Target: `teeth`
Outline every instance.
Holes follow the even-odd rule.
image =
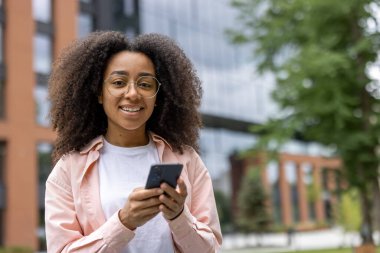
[[[141,110],[141,108],[131,108],[123,107],[121,108],[123,111],[132,112],[136,112]]]

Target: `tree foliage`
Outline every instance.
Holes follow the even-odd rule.
[[[339,203],[337,208],[338,214],[337,213],[338,219],[338,223],[343,227],[345,231],[351,231],[358,230],[360,227],[360,203],[357,191],[355,189],[351,189],[343,192],[341,196],[341,200]]]
[[[379,26],[375,17],[380,11],[380,0],[328,0],[234,0],[233,5],[239,10],[242,29],[230,31],[234,43],[252,43],[254,56],[257,60],[259,71],[270,71],[276,76],[277,86],[272,96],[282,110],[277,117],[271,119],[264,125],[253,129],[264,134],[256,148],[269,148],[275,139],[277,148],[296,133],[300,134],[307,140],[313,140],[332,148],[343,161],[345,175],[351,186],[357,188],[361,196],[363,223],[372,228],[372,219],[370,215],[372,192],[378,176],[379,157],[377,153],[380,133],[380,93],[379,82],[370,76],[369,70],[379,71],[378,66],[374,65],[378,59],[378,52],[380,48]],[[372,236],[361,235],[365,242],[373,242]]]
[[[230,232],[229,230],[233,229],[232,228],[231,211],[231,207],[229,201],[227,197],[222,191],[217,190],[216,189],[214,193],[217,207],[218,215],[221,226],[222,231],[225,232]]]
[[[268,204],[268,197],[261,180],[260,173],[260,169],[255,167],[256,168],[251,168],[247,171],[247,175],[243,179],[242,185],[239,191],[238,199],[239,215],[237,221],[239,228],[246,232],[258,232],[269,231],[271,223],[271,218],[269,213]]]

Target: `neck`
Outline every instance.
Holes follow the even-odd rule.
[[[116,146],[127,147],[134,147],[147,145],[149,142],[149,137],[147,132],[138,132],[132,131],[123,133],[119,133],[116,135],[111,134],[108,130],[105,135],[105,139],[110,143]]]

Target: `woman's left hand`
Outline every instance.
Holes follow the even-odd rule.
[[[186,200],[187,194],[187,189],[185,184],[183,180],[182,179],[178,179],[177,181],[178,185],[177,189],[172,188],[171,186],[166,183],[162,183],[160,187],[164,192],[164,194],[160,195],[159,199],[162,203],[159,207],[160,211],[162,212],[164,217],[168,220],[172,220],[179,216],[182,212],[184,208],[185,198]]]

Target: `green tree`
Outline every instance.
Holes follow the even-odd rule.
[[[219,190],[215,190],[214,194],[216,202],[218,214],[221,226],[222,231],[225,232],[229,232],[232,228],[231,213],[231,209],[230,202],[227,197],[223,192]]]
[[[360,227],[360,205],[357,191],[354,189],[349,189],[348,191],[344,191],[341,196],[338,206],[338,220],[339,224],[343,227],[345,231],[349,231],[358,230]]]
[[[268,197],[261,180],[259,168],[254,167],[249,169],[246,176],[243,179],[241,187],[238,194],[238,205],[239,215],[237,219],[237,224],[239,228],[246,232],[258,232],[269,231],[271,223],[271,218],[268,209]]]
[[[380,85],[369,73],[370,68],[378,59],[377,53],[380,49],[379,28],[375,15],[379,12],[379,0],[252,0],[233,0],[233,5],[239,10],[242,29],[230,31],[233,41],[237,43],[252,43],[254,56],[258,62],[258,69],[263,72],[269,71],[275,75],[277,82],[277,87],[273,94],[274,99],[282,110],[280,114],[268,121],[265,125],[253,129],[258,133],[263,134],[256,148],[277,148],[296,134],[300,134],[307,140],[317,141],[332,149],[342,159],[345,176],[352,187],[357,187],[360,196],[362,212],[362,235],[363,243],[373,243],[373,219],[371,215],[373,189],[378,186],[376,180],[378,176],[379,157],[376,151],[379,147],[380,125],[379,121],[380,103]],[[274,139],[277,145],[273,146]]]

